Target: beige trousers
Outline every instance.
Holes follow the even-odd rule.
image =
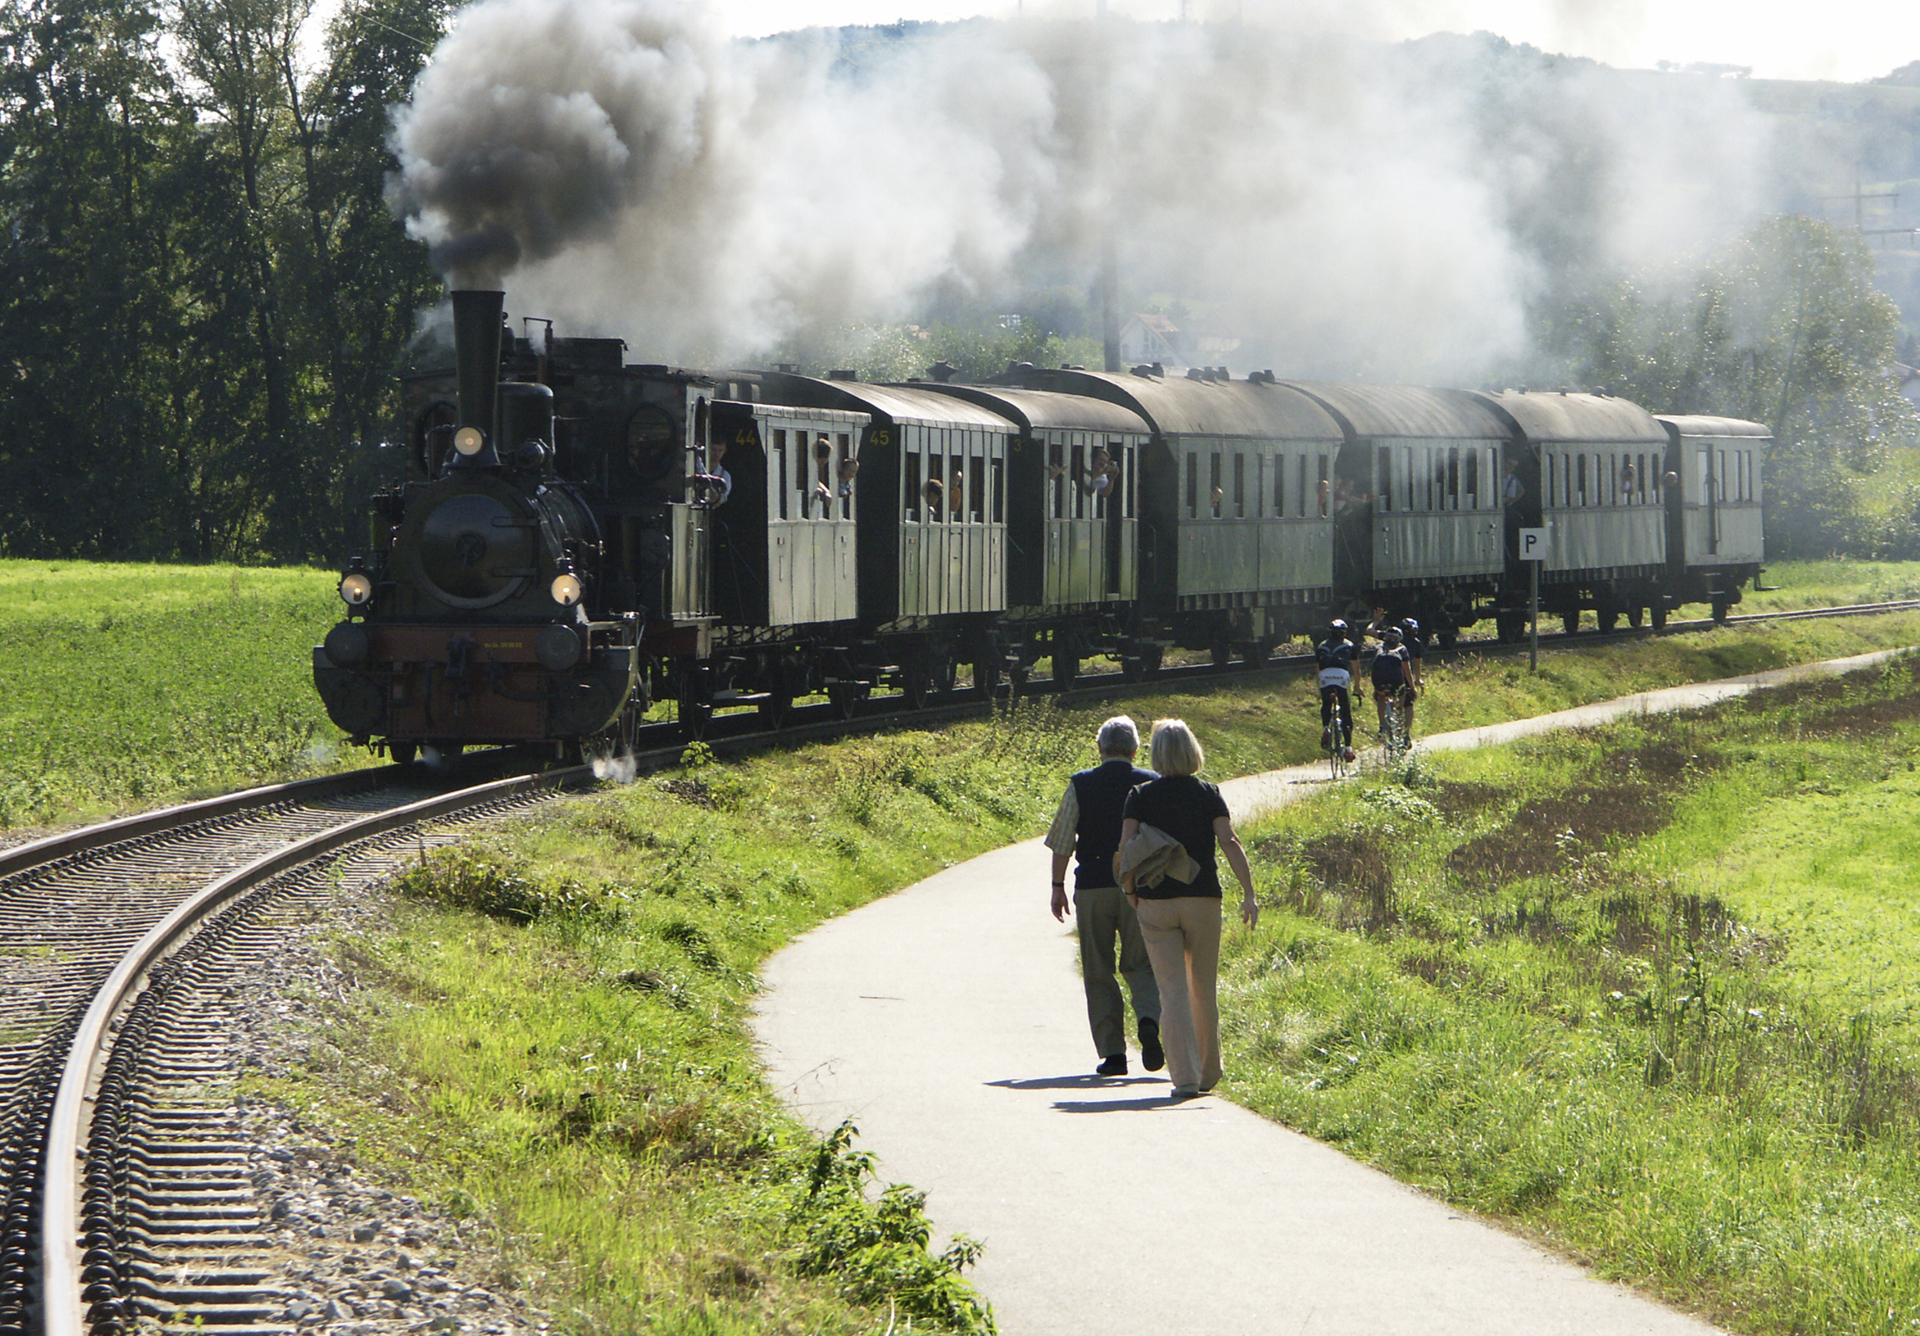
[[[1140,899],[1136,912],[1161,996],[1160,1026],[1170,1080],[1178,1094],[1211,1091],[1223,1074],[1218,1022],[1217,979],[1224,900],[1212,897],[1181,897],[1170,899]]]

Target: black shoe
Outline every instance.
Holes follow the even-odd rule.
[[[1127,1074],[1128,1068],[1127,1060],[1124,1053],[1118,1053],[1104,1058],[1096,1069],[1096,1075],[1106,1077],[1123,1076]]]
[[[1165,1057],[1159,1034],[1159,1027],[1156,1018],[1146,1017],[1139,1021],[1139,1036],[1142,1053],[1143,1066],[1148,1072],[1160,1071],[1164,1065]]]

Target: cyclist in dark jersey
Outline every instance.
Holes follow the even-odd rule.
[[[1381,645],[1372,658],[1370,672],[1375,692],[1377,715],[1380,731],[1384,733],[1387,701],[1397,698],[1401,701],[1403,712],[1414,695],[1408,654],[1401,642],[1401,630],[1389,624],[1380,631]]]
[[[1418,693],[1424,690],[1424,661],[1425,639],[1418,620],[1408,616],[1401,623],[1403,634],[1403,645],[1409,658],[1410,681],[1414,691],[1408,695],[1403,705],[1408,737],[1412,733],[1414,714],[1414,703]]]
[[[1349,688],[1352,678],[1352,666],[1358,650],[1348,635],[1348,624],[1337,618],[1331,624],[1329,638],[1316,647],[1317,683],[1321,694],[1323,730],[1323,747],[1331,747],[1334,741],[1331,734],[1334,705],[1338,702],[1344,735],[1340,742],[1346,760],[1353,761],[1352,738],[1353,717]]]

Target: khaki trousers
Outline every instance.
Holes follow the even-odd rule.
[[[1223,1074],[1219,1034],[1217,978],[1223,915],[1223,899],[1212,897],[1181,897],[1170,899],[1141,899],[1136,912],[1160,991],[1162,1003],[1160,1025],[1169,1076],[1177,1093],[1211,1091]]]
[[[1076,889],[1074,903],[1089,1024],[1098,1054],[1103,1057],[1126,1053],[1125,1007],[1115,975],[1116,968],[1125,979],[1138,1017],[1159,1018],[1161,1006],[1155,973],[1143,941],[1139,922],[1124,893],[1117,887]]]

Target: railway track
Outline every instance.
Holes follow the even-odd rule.
[[[259,1333],[294,1330],[246,1154],[221,1090],[233,1078],[228,1004],[237,970],[281,943],[285,917],[329,894],[340,877],[377,878],[427,846],[458,837],[457,824],[522,808],[588,776],[582,769],[496,780],[448,793],[411,768],[266,789],[94,828],[7,852],[0,862],[0,1207],[0,1336],[102,1336],[171,1324],[205,1332]]]
[[[936,728],[952,722],[985,717],[1014,696],[1003,684],[992,704],[965,689],[916,710],[904,711],[899,697],[881,696],[861,701],[850,719],[826,704],[795,706],[785,726],[770,729],[754,711],[717,714],[709,721],[704,740],[720,755],[744,754],[771,743],[821,741],[854,733],[885,731],[910,719],[915,727]],[[1177,688],[1238,681],[1280,671],[1304,671],[1315,662],[1312,653],[1272,657],[1261,663],[1236,662],[1224,667],[1210,662],[1168,666],[1143,679],[1118,672],[1078,673],[1070,689],[1055,694],[1044,677],[1024,694],[1067,702],[1145,696]],[[1564,631],[1542,631],[1539,642],[1546,648],[1626,642],[1661,635],[1710,629],[1717,624],[1710,618],[1685,621],[1670,621],[1663,630],[1627,627],[1608,632],[1585,630],[1571,636]],[[1773,621],[1811,620],[1920,611],[1920,599],[1727,617],[1726,626]],[[1429,645],[1428,654],[1438,659],[1461,653],[1526,654],[1529,644],[1463,635],[1453,650],[1443,651]],[[682,746],[675,724],[659,724],[644,729],[641,742],[662,756],[677,756]]]

